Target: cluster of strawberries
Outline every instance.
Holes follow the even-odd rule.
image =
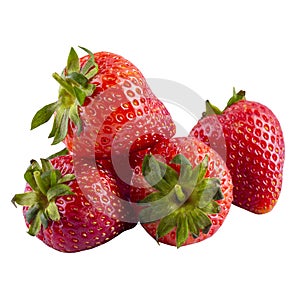
[[[179,247],[199,242],[213,235],[224,222],[232,203],[254,213],[262,214],[270,211],[277,202],[281,189],[284,158],[284,140],[280,125],[275,115],[265,106],[259,103],[245,100],[245,92],[234,93],[223,112],[208,102],[206,111],[187,137],[175,137],[176,127],[169,112],[161,101],[153,94],[141,72],[129,61],[118,55],[106,52],[93,53],[81,47],[88,54],[80,59],[72,47],[65,68],[61,74],[54,73],[53,77],[59,84],[58,100],[45,106],[36,113],[32,121],[31,129],[38,127],[54,116],[53,126],[49,136],[55,145],[63,141],[66,147],[63,151],[39,162],[32,160],[24,176],[26,183],[25,192],[14,196],[11,202],[23,206],[23,212],[29,234],[37,237],[50,247],[63,252],[77,252],[101,245],[140,223],[150,235],[159,242]]]

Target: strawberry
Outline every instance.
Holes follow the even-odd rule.
[[[237,94],[234,89],[233,95],[230,99],[225,109],[221,111],[207,101],[207,111],[203,118],[199,120],[190,133],[190,136],[194,137],[210,146],[222,155],[227,164],[232,176],[234,187],[233,193],[234,197],[233,204],[257,214],[262,214],[271,211],[277,202],[281,191],[285,149],[283,134],[280,124],[277,118],[271,110],[263,104],[245,99],[245,92],[241,91]]]
[[[54,249],[64,252],[76,252],[92,248],[105,243],[125,231],[135,226],[130,208],[127,201],[122,201],[123,196],[114,177],[113,170],[108,169],[108,165],[103,167],[100,161],[96,161],[94,166],[87,160],[79,160],[75,163],[71,155],[65,155],[48,160],[41,159],[42,167],[33,159],[24,176],[27,182],[24,193],[15,195],[12,202],[23,206],[23,212],[30,235],[36,236],[46,244]]]
[[[179,247],[200,242],[214,235],[223,223],[229,211],[232,200],[232,186],[231,177],[225,163],[217,153],[205,144],[191,137],[164,139],[153,147],[150,154],[146,155],[141,165],[136,166],[132,180],[131,201],[137,203],[140,222],[147,232],[159,242]]]
[[[98,52],[94,54],[88,50],[80,47],[89,54],[80,59],[75,51],[71,47],[66,66],[61,75],[54,73],[53,77],[60,84],[58,101],[45,106],[36,113],[31,124],[31,130],[48,121],[54,113],[54,124],[49,137],[53,137],[53,145],[63,141],[66,145],[69,151],[86,156],[95,155],[99,158],[110,158],[112,153],[117,154],[146,148],[164,138],[172,137],[175,133],[175,125],[169,113],[163,103],[154,96],[141,72],[130,62],[121,56],[107,52]]]

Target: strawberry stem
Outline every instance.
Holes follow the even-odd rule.
[[[186,200],[186,197],[183,191],[181,186],[178,184],[177,183],[174,187],[175,193],[177,198],[180,203],[181,203]]]
[[[41,175],[40,171],[34,171],[33,174],[36,184],[39,190],[40,190],[42,194],[46,196],[47,192],[47,189],[42,179],[41,180]]]
[[[237,94],[235,89],[233,86],[233,95],[229,100],[225,109],[224,110],[234,104],[240,101],[241,100],[245,100],[245,91],[241,90],[240,90]]]
[[[53,73],[52,76],[60,85],[60,89],[59,100],[61,100],[63,104],[67,107],[72,106],[70,105],[74,104],[76,96],[71,84],[70,84],[57,73]],[[68,99],[67,95],[64,93],[63,92],[63,91],[68,93],[73,98]]]

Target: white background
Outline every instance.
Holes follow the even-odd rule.
[[[297,1],[173,1],[76,1],[31,1],[12,0],[1,2],[0,16],[1,44],[0,52],[1,114],[1,214],[0,299],[7,299],[129,299],[208,299],[270,299],[274,297],[288,299],[299,299],[299,217],[298,171],[299,167],[298,147],[299,127],[298,121],[299,97],[300,52],[299,35],[300,22]],[[51,148],[47,137],[51,124],[31,132],[29,128],[33,114],[42,106],[56,100],[57,84],[51,77],[52,72],[60,72],[65,65],[69,47],[81,45],[95,52],[104,50],[118,53],[131,61],[148,77],[169,79],[183,84],[223,108],[234,87],[247,90],[247,99],[259,101],[270,107],[280,120],[285,135],[286,153],[283,190],[276,208],[267,215],[255,215],[233,206],[227,219],[215,236],[202,243],[179,249],[164,245],[159,246],[138,226],[101,247],[75,254],[64,254],[50,249],[38,240],[27,235],[20,208],[14,208],[10,201],[14,194],[22,192],[24,187],[23,174],[31,158],[45,157],[62,146]]]

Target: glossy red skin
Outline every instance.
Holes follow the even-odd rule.
[[[118,55],[106,52],[99,52],[94,54],[95,60],[99,67],[99,71],[89,82],[97,86],[92,96],[86,98],[84,105],[79,108],[79,113],[84,125],[84,129],[79,138],[76,138],[76,128],[70,125],[67,135],[64,141],[68,149],[72,152],[86,156],[94,155],[99,158],[109,158],[113,155],[118,155],[122,153],[144,149],[154,144],[163,138],[171,138],[175,133],[175,125],[169,113],[163,103],[154,96],[141,72],[129,61]],[[88,55],[80,59],[81,66],[87,61]]]
[[[51,162],[55,169],[59,169],[63,175],[76,173],[81,179],[71,181],[65,184],[70,186],[75,195],[61,196],[56,199],[56,204],[60,214],[60,220],[55,222],[50,220],[47,229],[42,227],[37,237],[47,245],[61,252],[76,252],[90,249],[103,244],[109,241],[124,231],[133,228],[136,224],[133,220],[132,210],[129,205],[123,205],[126,200],[120,201],[124,197],[114,177],[113,171],[109,169],[107,164],[104,169],[100,161],[96,162],[97,168],[91,165],[82,167],[79,165],[90,164],[87,160],[74,163],[72,156],[68,155],[52,159]],[[31,191],[30,185],[26,185],[25,191]],[[28,208],[24,206],[23,210],[24,216]]]
[[[109,170],[113,170],[114,176],[121,191],[127,201],[130,201],[131,180],[136,167],[141,165],[145,155],[150,154],[153,148],[149,147],[147,149],[139,150],[141,151],[130,152],[130,154],[118,155],[110,159],[102,159],[101,164],[104,168],[108,168]],[[137,216],[136,219],[137,221]]]
[[[282,186],[282,179],[285,151],[284,139],[281,127],[279,121],[270,109],[259,103],[246,100],[241,100],[228,108],[220,115],[208,116],[200,120],[191,131],[190,135],[204,142],[223,155],[232,176],[234,187],[234,199],[233,204],[255,213],[259,214],[266,213],[272,210],[278,200]]]
[[[207,154],[209,158],[209,166],[205,177],[215,177],[220,178],[221,184],[221,189],[224,195],[223,199],[218,201],[221,208],[220,213],[213,215],[208,215],[212,222],[212,226],[207,234],[200,233],[199,238],[194,238],[190,235],[183,246],[200,242],[214,235],[221,226],[228,214],[233,199],[232,192],[232,182],[231,177],[225,163],[215,151],[203,143],[191,137],[182,137],[178,138],[175,138],[163,140],[152,148],[151,153],[159,159],[174,168],[180,173],[180,166],[170,163],[174,156],[180,153],[191,161],[193,168],[201,162]],[[155,190],[145,181],[141,171],[141,165],[137,165],[132,180],[131,195],[131,201],[136,203],[143,199],[149,194]],[[176,233],[175,228],[169,233],[158,240],[159,242],[174,246],[176,246]],[[156,233],[159,221],[141,224],[145,230],[154,238],[156,237]]]

